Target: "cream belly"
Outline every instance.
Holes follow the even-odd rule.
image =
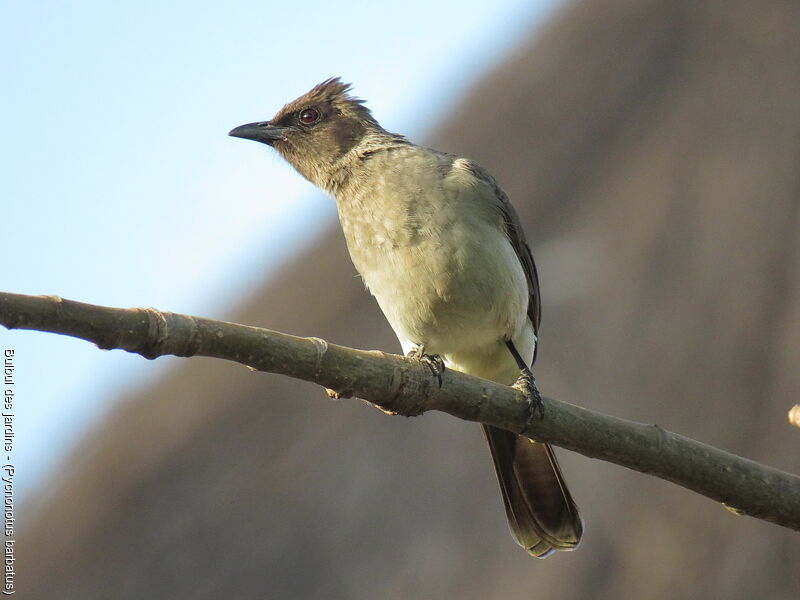
[[[374,296],[406,352],[421,345],[427,354],[439,354],[453,368],[511,384],[520,372],[505,343],[510,338],[528,364],[532,361],[536,337],[527,314],[530,294],[524,269],[508,238],[505,223],[496,202],[495,190],[465,167],[467,162],[444,155],[425,153],[416,148],[394,152],[369,161],[382,196],[379,202],[372,196],[374,187],[360,188],[356,183],[347,191],[346,200],[336,195],[340,219],[353,263]]]
[[[360,271],[368,288],[375,297],[406,352],[417,346],[423,346],[426,353],[441,355],[450,367],[484,377],[510,383],[515,380],[519,370],[505,343],[506,339],[512,339],[521,355],[530,365],[535,345],[533,327],[526,314],[529,296],[526,278],[519,260],[504,233],[485,224],[477,231],[473,223],[468,237],[456,226],[433,237],[428,231],[423,238],[426,242],[400,249],[383,249],[381,260]],[[439,239],[444,232],[450,235],[448,240]]]

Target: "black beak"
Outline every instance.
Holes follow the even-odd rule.
[[[290,128],[280,126],[270,125],[269,122],[256,122],[239,126],[230,131],[229,135],[235,137],[257,141],[271,146],[275,142],[284,139],[284,134]]]

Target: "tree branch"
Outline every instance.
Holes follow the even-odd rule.
[[[93,342],[101,349],[121,349],[153,359],[163,355],[213,357],[238,362],[260,371],[279,373],[323,385],[345,396],[358,396],[393,414],[415,416],[429,410],[439,410],[462,419],[486,423],[676,483],[724,504],[729,509],[800,531],[800,477],[737,456],[668,431],[656,425],[645,425],[598,413],[549,398],[544,398],[544,417],[527,425],[528,405],[522,394],[513,388],[451,370],[444,371],[442,387],[420,361],[382,352],[358,350],[332,344],[317,338],[302,338],[255,327],[149,309],[121,309],[97,306],[49,296],[29,296],[0,292],[0,324],[10,329],[31,329],[68,335]]]

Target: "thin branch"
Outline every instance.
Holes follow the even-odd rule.
[[[255,327],[149,309],[122,309],[103,307],[47,296],[29,296],[0,292],[0,324],[10,329],[32,329],[68,335],[93,342],[102,349],[122,349],[152,359],[164,355],[213,357],[238,362],[260,371],[279,373],[323,385],[345,396],[358,396],[393,414],[415,416],[429,410],[440,410],[462,419],[489,424],[664,479],[723,503],[729,509],[800,531],[800,477],[737,456],[668,431],[656,425],[645,425],[598,413],[549,398],[544,398],[544,417],[527,426],[528,407],[523,395],[513,388],[451,370],[444,371],[442,387],[421,362],[382,352],[357,350],[332,344],[317,338],[302,338]]]

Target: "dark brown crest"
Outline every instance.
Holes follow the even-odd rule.
[[[305,108],[323,105],[329,105],[341,112],[348,112],[356,114],[361,117],[371,119],[370,111],[364,106],[364,100],[353,96],[349,94],[352,84],[342,82],[340,77],[332,77],[315,86],[310,91],[285,105],[270,121],[277,124],[287,117]]]

